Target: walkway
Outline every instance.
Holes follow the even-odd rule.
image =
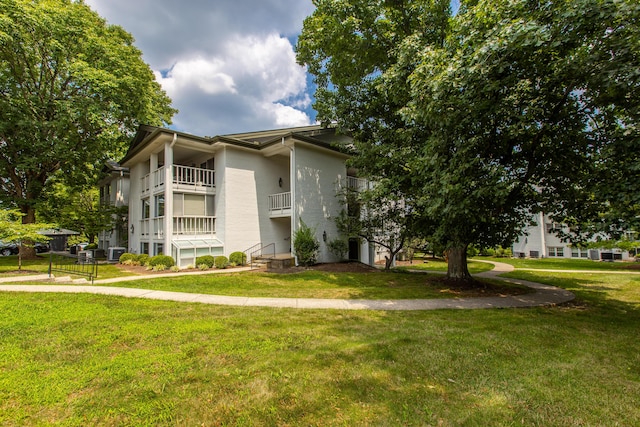
[[[552,286],[520,280],[499,278],[500,274],[514,270],[513,266],[504,263],[485,261],[494,265],[495,269],[475,275],[479,277],[494,278],[527,286],[535,290],[532,294],[498,297],[426,299],[375,300],[286,298],[241,297],[151,290],[147,289],[81,285],[57,285],[53,284],[37,285],[0,284],[0,291],[48,293],[85,293],[184,302],[234,306],[269,307],[306,309],[377,310],[409,310],[515,308],[528,307],[551,306],[574,300],[574,296],[571,292]],[[93,283],[107,283],[121,281],[141,280],[151,277],[156,278],[162,275],[134,276],[96,281]],[[19,280],[35,280],[33,275],[29,279],[20,276]],[[193,275],[202,274],[197,272],[180,275]],[[173,277],[181,273],[172,273]]]

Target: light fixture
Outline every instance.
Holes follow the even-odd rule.
[[[132,223],[130,227],[131,234],[134,234],[134,226]]]
[[[279,183],[279,187],[282,188],[283,181],[281,177],[280,176],[278,183]]]
[[[323,231],[322,237],[324,242],[328,241],[327,240],[327,235],[326,231]]]

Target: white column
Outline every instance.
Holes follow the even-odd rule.
[[[540,228],[540,234],[541,250],[540,254],[541,258],[543,258],[547,256],[547,252],[546,231],[546,227],[545,222],[544,213],[540,212],[539,214],[539,218],[538,220]]]
[[[164,243],[163,254],[168,255],[172,254],[173,218],[173,144],[176,138],[174,134],[174,141],[165,143],[164,155],[165,161],[165,187],[164,194],[165,198],[164,221]]]

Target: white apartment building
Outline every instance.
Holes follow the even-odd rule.
[[[566,225],[555,223],[547,216],[542,213],[538,213],[535,217],[534,225],[527,227],[524,234],[513,244],[512,250],[515,257],[540,258],[581,258],[585,259],[610,261],[617,260],[629,260],[629,252],[618,249],[587,249],[575,247],[568,242],[563,242],[554,231],[561,229],[567,233],[568,229]]]
[[[302,222],[313,229],[320,244],[319,262],[335,261],[326,244],[338,236],[334,219],[343,207],[337,193],[341,185],[361,186],[357,178],[348,175],[345,163],[349,155],[342,149],[351,142],[349,138],[336,134],[335,129],[317,125],[304,127],[209,137],[201,137],[158,127],[141,126],[121,164],[130,174],[128,252],[171,255],[180,267],[195,264],[195,258],[202,255],[228,255],[233,252],[291,254],[293,235]],[[369,263],[370,252],[368,244],[351,242],[349,257]]]
[[[104,207],[113,207],[120,208],[128,205],[129,201],[129,170],[113,161],[107,161],[102,171],[104,176],[98,183],[100,192],[100,205]],[[106,251],[110,248],[127,248],[127,244],[128,240],[126,218],[122,221],[115,221],[116,224],[120,223],[121,227],[116,225],[111,229],[100,232],[98,236],[98,247]]]

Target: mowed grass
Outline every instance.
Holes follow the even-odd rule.
[[[518,277],[560,285],[574,291],[579,299],[572,305],[552,308],[408,312],[309,310],[228,307],[81,294],[0,294],[0,424],[9,426],[56,425],[244,425],[261,426],[284,425],[370,425],[511,426],[640,425],[640,302],[638,276],[626,275],[584,277],[577,275],[515,272]]]
[[[622,262],[618,261],[614,262],[609,262],[595,261],[584,259],[562,258],[542,258],[538,259],[520,258],[505,258],[483,257],[476,257],[480,260],[487,260],[506,263],[512,265],[518,269],[542,269],[565,270],[611,270],[634,271],[634,268],[640,266],[640,263],[634,262]],[[638,268],[636,271],[640,271]]]
[[[442,281],[443,276],[416,273],[375,271],[369,272],[335,273],[313,270],[289,274],[256,272],[222,273],[166,277],[141,281],[136,280],[104,284],[108,286],[206,294],[260,297],[289,298],[377,299],[416,299],[449,298],[461,296],[480,296],[488,292],[517,294],[530,292],[530,289],[507,284],[496,280],[484,280],[485,288],[477,289],[457,289]]]
[[[415,258],[411,264],[395,267],[394,270],[402,271],[413,270],[424,271],[443,272],[447,272],[447,262],[443,259],[426,257],[428,258]],[[493,269],[492,264],[470,260],[468,261],[468,269],[471,274],[476,274]],[[494,258],[489,259],[495,261],[500,261],[500,259]]]
[[[48,274],[49,270],[49,254],[37,255],[37,259],[31,260],[22,259],[22,267],[20,271],[18,269],[19,261],[17,255],[5,257],[0,257],[0,278],[18,275],[39,274]],[[120,268],[114,264],[99,264],[98,269],[98,275],[97,279],[104,279],[118,277],[134,276],[136,274]],[[54,272],[54,276],[69,276],[69,274],[58,272]],[[70,275],[71,277],[76,278],[82,277],[75,275]]]

